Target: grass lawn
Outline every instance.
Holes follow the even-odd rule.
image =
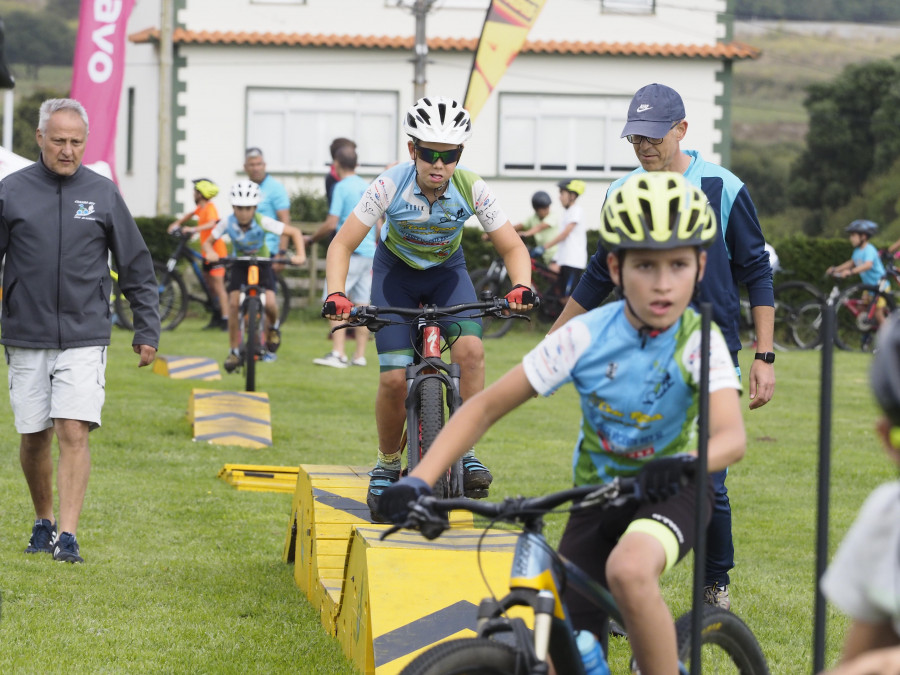
[[[33,512],[17,456],[17,441],[6,396],[0,400],[5,421],[0,430],[6,449],[0,461],[0,672],[261,672],[354,673],[335,640],[326,635],[281,557],[291,503],[290,494],[240,492],[215,477],[222,464],[372,463],[376,446],[373,406],[377,377],[373,344],[368,367],[336,371],[313,366],[312,359],[328,351],[326,322],[295,316],[286,325],[277,363],[260,365],[257,388],[270,394],[274,446],[261,450],[193,443],[185,412],[192,387],[241,389],[237,375],[199,386],[137,369],[128,334],[116,330],[110,351],[103,428],[92,434],[93,470],[78,534],[85,566],[55,564],[46,556],[24,556]],[[748,456],[730,475],[737,564],[732,581],[733,608],[756,631],[774,673],[810,672],[812,660],[819,353],[779,353],[777,398],[764,409],[747,414]],[[569,389],[547,399],[533,401],[500,422],[479,445],[479,454],[496,476],[492,499],[512,494],[537,494],[567,486],[578,417],[577,399]],[[896,474],[871,433],[875,410],[866,385],[869,356],[837,353],[830,541],[832,551],[870,489]],[[204,321],[189,318],[179,329],[163,335],[162,354],[226,356],[225,334],[200,330]],[[517,362],[542,334],[537,330],[517,330],[501,340],[486,342],[489,382]],[[676,614],[689,605],[690,564],[683,564],[665,579],[665,591]],[[828,663],[836,659],[846,622],[829,614]],[[612,645],[613,672],[625,671],[627,648]],[[562,515],[551,520],[547,535],[556,543],[564,523]]]

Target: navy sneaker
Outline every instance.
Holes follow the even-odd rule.
[[[84,561],[80,554],[80,548],[74,535],[68,532],[62,532],[57,539],[53,551],[53,557],[55,561],[73,563],[83,563]]]
[[[24,552],[28,554],[37,553],[51,553],[57,537],[57,528],[56,524],[47,519],[36,519],[33,528],[32,534],[28,545]]]
[[[492,475],[488,469],[473,455],[467,455],[462,457],[463,471],[464,493],[466,497],[476,499],[487,498],[489,491],[489,487],[492,482]]]
[[[387,522],[379,516],[377,512],[379,500],[382,492],[400,479],[401,471],[399,465],[397,469],[388,468],[381,466],[377,466],[369,472],[370,479],[366,502],[370,510],[371,517],[374,522]]]

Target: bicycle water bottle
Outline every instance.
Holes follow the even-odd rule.
[[[576,633],[576,643],[584,665],[586,675],[609,675],[610,671],[604,655],[602,647],[597,638],[592,632],[585,630],[581,630]]]

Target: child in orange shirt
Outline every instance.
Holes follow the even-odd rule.
[[[207,178],[193,179],[194,189],[193,197],[197,207],[169,225],[168,232],[172,233],[175,229],[181,229],[187,234],[199,233],[201,245],[206,241],[219,218],[216,207],[211,201],[219,191],[218,186]],[[227,330],[228,323],[227,319],[228,303],[224,284],[225,268],[221,262],[213,263],[204,262],[204,276],[213,295],[218,301],[218,306],[214,309],[212,318],[206,328]],[[220,258],[227,256],[227,248],[224,241],[218,239],[213,246]],[[198,223],[196,227],[183,227],[184,223],[195,217]]]

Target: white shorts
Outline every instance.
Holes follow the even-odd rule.
[[[87,422],[91,430],[100,426],[102,409],[105,399],[106,346],[98,346],[64,349],[33,349],[6,346],[5,350],[7,363],[10,400],[17,432],[22,434],[39,432],[52,427],[54,419],[69,419]]]
[[[366,257],[358,254],[351,254],[345,286],[345,294],[355,305],[365,305],[369,304],[371,296],[372,280],[373,258]],[[323,291],[323,302],[327,299],[328,291],[326,286]]]

